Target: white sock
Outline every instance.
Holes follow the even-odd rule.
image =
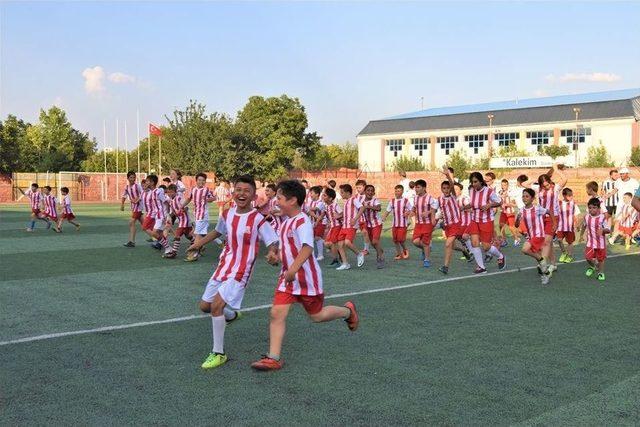
[[[225,318],[227,321],[235,319],[236,315],[236,311],[233,310],[227,307],[226,306],[223,310],[223,314]]]
[[[472,254],[473,250],[473,247],[471,243],[470,239],[468,239],[464,242],[466,246],[470,253],[471,252]]]
[[[485,268],[482,250],[481,249],[480,247],[472,247],[470,251],[474,256],[476,262],[479,267],[483,269]]]
[[[370,244],[366,242],[364,244],[364,250],[367,250],[367,252],[370,248]]]
[[[226,323],[225,316],[223,315],[221,316],[211,317],[212,321],[213,341],[213,347],[212,352],[224,354],[224,335]]]
[[[498,259],[502,259],[503,255],[496,247],[492,245],[489,250],[488,253],[493,256],[497,257]]]
[[[318,239],[317,242],[317,257],[321,257],[324,256],[324,240],[322,239]]]
[[[223,244],[222,240],[220,238],[216,238],[215,240],[214,238],[214,242],[219,245]]]

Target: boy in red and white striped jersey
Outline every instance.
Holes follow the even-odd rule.
[[[365,185],[365,198],[361,201],[362,205],[358,213],[360,217],[365,217],[366,233],[370,242],[374,247],[376,251],[376,267],[379,269],[384,268],[384,255],[382,246],[380,242],[380,238],[382,230],[382,222],[380,217],[381,205],[380,201],[375,196],[375,187],[372,185]]]
[[[392,216],[392,238],[396,248],[396,253],[395,260],[408,259],[409,253],[405,245],[408,225],[408,218],[411,214],[413,209],[412,201],[403,197],[404,193],[404,189],[403,185],[396,185],[394,189],[394,198],[390,200],[382,219],[383,224],[390,213]]]
[[[275,184],[268,184],[265,188],[265,196],[266,200],[263,206],[259,207],[258,210],[265,216],[272,226],[273,230],[277,232],[279,227],[283,220],[281,213],[277,205],[276,192],[277,188]]]
[[[367,231],[367,227],[366,222],[364,216],[360,216],[357,230],[358,229],[361,233],[363,237],[363,249],[362,251],[365,256],[369,254],[370,244],[370,239]],[[359,202],[362,203],[365,197],[365,189],[367,185],[366,181],[362,179],[358,179],[355,184],[355,191],[354,195],[357,197]]]
[[[42,193],[40,191],[38,183],[32,183],[30,189],[25,192],[22,189],[18,188],[20,192],[28,198],[29,198],[31,211],[30,218],[30,222],[25,231],[32,232],[35,227],[35,220],[38,219],[44,221],[47,225],[47,229],[51,228],[51,224],[49,220],[46,216],[41,210],[41,206],[43,199]]]
[[[315,244],[317,245],[316,258],[319,261],[324,260],[324,243],[325,225],[323,221],[324,218],[325,204],[320,198],[322,191],[322,186],[314,186],[309,189],[308,196],[309,202],[307,206],[307,211],[305,211],[310,217],[312,221],[314,234]]]
[[[508,228],[511,232],[514,242],[514,246],[518,246],[520,238],[518,231],[515,225],[516,214],[515,213],[516,202],[513,200],[509,186],[509,182],[506,178],[501,181],[501,187],[499,194],[502,200],[501,211],[499,221],[500,233],[503,242],[503,246],[506,246],[507,242],[506,237],[506,229]]]
[[[338,239],[338,250],[341,260],[341,265],[335,270],[347,270],[351,268],[346,253],[346,248],[357,255],[357,264],[360,268],[364,263],[364,253],[357,250],[353,243],[359,222],[361,203],[358,196],[352,194],[352,188],[350,184],[344,184],[340,186],[340,192],[344,202],[342,222],[342,227]]]
[[[201,172],[196,175],[196,187],[192,188],[190,192],[185,197],[183,201],[183,206],[187,206],[192,200],[194,205],[195,229],[194,228],[195,240],[197,243],[202,237],[208,233],[209,217],[208,203],[215,201],[215,195],[206,187],[207,175]],[[198,260],[200,253],[188,252],[185,261],[194,261]],[[200,249],[205,246],[199,245]],[[222,242],[218,240],[219,244]]]
[[[323,193],[323,199],[325,206],[325,215],[329,229],[326,237],[325,242],[330,248],[333,259],[330,265],[331,266],[340,264],[340,259],[338,251],[338,245],[339,237],[342,227],[342,209],[339,204],[335,201],[336,197],[336,192],[331,188],[326,188]]]
[[[604,266],[606,255],[606,234],[611,233],[605,216],[601,211],[601,201],[596,197],[589,199],[588,206],[588,211],[583,220],[580,231],[580,241],[582,241],[585,231],[587,232],[587,240],[585,250],[585,257],[589,267],[585,273],[587,277],[592,277],[597,270],[597,279],[600,281],[605,281]]]
[[[560,202],[558,220],[558,225],[556,235],[562,253],[557,261],[564,263],[570,263],[574,261],[573,254],[573,245],[575,241],[575,226],[577,222],[578,216],[581,212],[580,209],[573,199],[573,191],[569,188],[564,188],[562,191],[563,200]]]
[[[151,247],[159,250],[168,248],[168,240],[163,234],[166,224],[166,212],[165,208],[166,196],[162,188],[156,188],[158,181],[158,177],[153,174],[147,176],[146,181],[147,187],[149,191],[144,194],[147,216],[145,219],[145,225],[151,236],[157,240]]]
[[[462,213],[456,195],[453,177],[446,165],[443,169],[443,173],[448,179],[441,183],[441,189],[442,195],[438,198],[438,202],[444,226],[443,230],[446,236],[445,247],[444,264],[438,270],[444,274],[448,274],[451,259],[456,241],[462,238],[464,231],[462,224]]]
[[[623,195],[623,201],[622,205],[618,205],[618,210],[616,228],[609,239],[609,243],[613,245],[617,237],[620,235],[625,239],[625,246],[626,250],[630,250],[631,239],[635,228],[635,224],[639,214],[631,204],[633,197],[633,193],[628,192]]]
[[[54,224],[54,231],[59,233],[60,231],[58,224],[58,220],[57,203],[58,205],[57,199],[55,195],[51,194],[51,187],[47,185],[43,187],[43,199],[44,213],[46,217],[50,220],[50,224]]]
[[[259,252],[259,242],[262,241],[268,249],[267,260],[272,265],[278,264],[278,237],[265,217],[252,207],[251,203],[256,197],[256,182],[251,176],[241,176],[236,179],[233,194],[235,206],[224,211],[220,217],[215,229],[193,243],[187,250],[196,252],[204,245],[222,236],[226,236],[226,243],[220,255],[217,268],[208,282],[199,304],[202,311],[211,314],[213,343],[212,351],[200,367],[207,369],[219,367],[228,360],[224,350],[224,338],[226,323],[238,319],[239,310]]]
[[[543,285],[548,284],[551,274],[547,261],[551,247],[545,242],[545,229],[544,218],[548,210],[542,207],[533,205],[535,198],[535,190],[528,188],[524,188],[522,195],[522,199],[524,204],[519,211],[516,221],[516,226],[520,226],[520,222],[524,222],[527,235],[527,240],[522,247],[522,253],[535,259],[538,263],[538,269],[541,279]]]
[[[124,189],[121,200],[120,210],[124,212],[124,204],[127,198],[129,199],[131,207],[131,217],[129,221],[129,241],[123,246],[128,247],[135,247],[136,221],[140,221],[141,226],[143,222],[142,217],[143,204],[142,197],[144,191],[142,185],[136,182],[136,173],[130,170],[127,174],[127,180],[128,182]]]
[[[177,227],[174,234],[172,245],[165,251],[164,258],[175,258],[179,250],[182,236],[184,236],[192,243],[194,239],[192,226],[188,211],[188,207],[183,207],[183,195],[178,192],[178,187],[174,184],[170,184],[167,188],[167,197],[170,209],[170,213],[177,221]],[[166,227],[171,227],[171,217],[167,217]]]
[[[428,269],[431,265],[430,260],[432,234],[435,224],[435,214],[439,207],[438,200],[427,194],[427,184],[425,180],[420,179],[415,181],[415,188],[416,194],[413,205],[413,213],[415,217],[415,226],[412,238],[413,244],[417,247],[421,249],[423,262],[423,266]]]
[[[288,217],[283,223],[279,233],[280,243],[280,255],[282,266],[274,296],[270,319],[270,334],[269,353],[251,366],[258,370],[276,370],[282,367],[281,351],[286,327],[286,319],[293,303],[301,304],[313,322],[325,322],[340,319],[345,319],[350,330],[355,331],[358,325],[358,316],[355,306],[351,301],[347,301],[344,306],[324,306],[324,295],[322,273],[319,264],[313,256],[313,226],[310,218],[301,211],[305,198],[304,187],[296,180],[280,182],[277,192],[278,204],[284,215]]]
[[[61,215],[57,225],[59,230],[62,230],[62,224],[65,219],[71,224],[76,227],[76,231],[80,229],[80,224],[74,221],[75,217],[76,218],[71,207],[71,199],[69,195],[69,191],[68,187],[62,187],[60,191],[61,191],[62,197],[60,204],[62,207],[62,215]]]

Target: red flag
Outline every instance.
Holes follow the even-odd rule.
[[[150,123],[149,124],[149,132],[151,135],[160,136],[162,135],[162,130],[158,127]]]

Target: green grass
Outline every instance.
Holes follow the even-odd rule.
[[[550,287],[542,288],[534,270],[516,271],[533,263],[508,247],[509,273],[431,283],[443,278],[435,269],[441,262],[441,241],[434,241],[433,269],[421,269],[414,251],[412,260],[393,263],[380,272],[369,262],[361,269],[340,273],[324,268],[326,295],[373,290],[421,282],[422,286],[352,296],[361,311],[362,323],[356,334],[348,331],[344,323],[311,324],[299,307],[290,316],[284,351],[285,369],[274,373],[254,373],[248,365],[268,348],[268,310],[255,310],[227,329],[226,349],[232,360],[218,371],[202,372],[199,366],[211,347],[210,322],[207,318],[55,338],[0,346],[0,424],[68,424],[113,425],[132,424],[361,425],[406,424],[503,425],[637,425],[640,421],[640,319],[638,277],[640,273],[638,254],[608,259],[606,286],[584,277],[584,263],[561,266]],[[197,303],[219,250],[211,248],[199,263],[163,259],[139,237],[135,250],[122,247],[127,238],[126,213],[119,212],[114,205],[76,205],[82,228],[78,234],[69,226],[61,236],[45,231],[40,223],[34,233],[25,233],[26,207],[2,205],[0,211],[0,341],[71,331],[197,315]],[[269,303],[278,271],[260,259],[244,302],[245,308]],[[453,263],[449,277],[469,276],[472,265],[458,261]],[[327,303],[343,303],[346,298],[331,298]],[[388,259],[393,249],[385,237]],[[610,253],[625,252],[616,246]]]

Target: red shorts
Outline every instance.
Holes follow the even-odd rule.
[[[447,237],[447,238],[452,237],[460,237],[462,236],[464,231],[460,223],[451,223],[453,224],[449,224],[444,227],[444,231]]]
[[[503,212],[502,212],[499,219],[499,223],[502,227],[502,225],[514,226],[515,224],[515,215],[513,214],[507,214]]]
[[[525,222],[522,218],[520,221],[519,228],[519,230],[521,234],[526,234],[528,233]]]
[[[66,214],[62,214],[62,218],[70,221],[76,218],[74,214],[72,213],[64,213]]]
[[[428,245],[431,243],[433,230],[434,228],[433,224],[429,223],[424,224],[416,223],[413,233],[412,240],[420,240],[424,245]]]
[[[392,227],[392,238],[394,243],[403,243],[406,241],[407,227]]]
[[[146,216],[145,216],[142,222],[142,226],[143,230],[153,230],[155,223],[155,219],[148,215]]]
[[[322,238],[324,236],[325,230],[325,224],[319,223],[313,228],[314,236],[314,237],[318,237]]]
[[[382,229],[382,225],[377,225],[379,226],[372,227],[368,227],[366,228],[370,241],[379,241],[381,235]]]
[[[35,209],[31,209],[31,212],[37,216],[41,215],[40,214],[40,209],[36,209],[38,208]]]
[[[549,215],[545,215],[543,219],[545,235],[548,236],[552,236],[555,234],[553,228],[553,224],[550,216]]]
[[[366,232],[367,230],[367,226],[365,221],[361,219],[360,221],[359,219],[359,228],[362,232]]]
[[[318,313],[322,310],[324,301],[324,294],[313,296],[296,295],[276,290],[274,295],[273,302],[272,302],[274,306],[279,305],[287,305],[296,303],[296,302],[301,304],[309,315],[313,315]]]
[[[46,217],[52,220],[56,221],[58,220],[58,216],[53,214],[47,214],[49,213],[45,214]]]
[[[331,227],[328,234],[326,239],[326,243],[335,243],[339,241],[339,238],[341,230],[341,226],[334,226],[336,227]]]
[[[183,235],[185,235],[187,236],[191,234],[192,228],[191,226],[187,227],[178,227],[175,232],[175,238],[179,238]]]
[[[634,227],[626,227],[620,226],[618,230],[620,234],[624,235],[625,236],[631,236],[632,232],[634,231]]]
[[[480,242],[484,243],[491,244],[493,240],[494,230],[494,223],[490,221],[486,222],[479,222],[473,221],[469,224],[468,233],[471,235],[478,235]]]
[[[556,233],[556,237],[560,240],[561,240],[565,239],[568,244],[573,244],[575,241],[575,232],[563,231],[557,231]]]
[[[355,237],[356,232],[356,228],[345,227],[347,228],[341,228],[340,232],[338,236],[338,241],[343,241],[347,240],[353,242]]]
[[[531,251],[535,253],[539,253],[542,249],[545,243],[545,238],[543,237],[530,237],[527,241],[530,245],[530,247]]]
[[[597,249],[593,248],[585,247],[585,252],[584,252],[586,260],[591,260],[604,261],[606,258],[606,249]]]

